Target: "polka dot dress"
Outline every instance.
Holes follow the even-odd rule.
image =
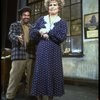
[[[61,49],[60,45],[59,45],[56,43],[53,40],[53,39],[46,40],[44,39],[40,39],[37,47],[36,56],[36,61],[34,69],[33,77],[32,82],[31,95],[36,96],[40,95],[57,96],[62,96],[64,93],[64,86],[63,73],[62,64]],[[31,31],[31,35],[32,37],[36,36],[34,29]],[[61,36],[59,35],[62,40],[63,37],[63,41],[65,39],[66,35],[61,34],[64,36]],[[61,32],[65,34],[67,32]],[[53,32],[53,33],[55,32],[56,33],[55,31],[56,29]],[[62,29],[63,31],[65,30],[63,29]],[[51,33],[49,34],[52,34],[52,31]],[[38,25],[39,27],[39,24]]]

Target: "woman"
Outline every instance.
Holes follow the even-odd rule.
[[[48,15],[40,17],[38,21],[36,22],[34,26],[30,32],[30,35],[31,39],[36,39],[38,42],[36,54],[36,62],[34,72],[34,76],[32,82],[32,87],[31,94],[34,96],[38,96],[39,98],[39,100],[42,100],[42,97],[43,95],[47,95],[49,100],[53,100],[53,96],[62,96],[64,93],[64,88],[63,75],[62,62],[61,49],[60,44],[66,39],[66,35],[67,27],[66,22],[59,17],[58,14],[62,7],[64,2],[62,2],[59,0],[46,0],[45,2],[45,6],[49,13]]]

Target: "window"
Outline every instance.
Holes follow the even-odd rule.
[[[68,25],[68,30],[66,42],[65,40],[62,44],[62,53],[64,57],[79,57],[83,56],[83,40],[82,25],[82,0],[65,0],[65,4],[64,8],[63,8],[61,13],[60,14],[61,17],[65,20],[66,20],[66,21]]]
[[[31,7],[32,11],[32,17],[31,22],[34,23],[40,16],[48,14],[47,13],[47,12],[44,6],[44,0],[27,0],[27,5]]]
[[[65,0],[65,5],[63,9],[62,10],[59,15],[67,22],[68,26],[68,30],[67,37],[66,41],[63,42],[61,46],[62,50],[62,55],[65,57],[79,57],[83,56],[83,40],[82,25],[82,0]],[[27,5],[31,7],[32,11],[32,23],[34,23],[40,16],[45,15],[47,14],[47,10],[46,12],[44,5],[44,0],[27,0]]]

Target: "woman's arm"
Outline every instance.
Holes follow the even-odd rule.
[[[40,17],[32,27],[30,30],[30,39],[34,39],[38,37],[39,35],[40,37],[39,31],[41,28],[41,22],[43,18],[44,17]]]
[[[48,36],[49,34],[49,39],[50,39],[55,42],[60,43],[64,41],[67,37],[67,23],[64,21],[62,20],[58,23],[56,23],[54,28],[53,29],[49,31]]]

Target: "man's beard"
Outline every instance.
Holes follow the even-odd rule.
[[[25,18],[24,20],[23,18],[23,23],[25,24],[29,23],[29,19]]]

